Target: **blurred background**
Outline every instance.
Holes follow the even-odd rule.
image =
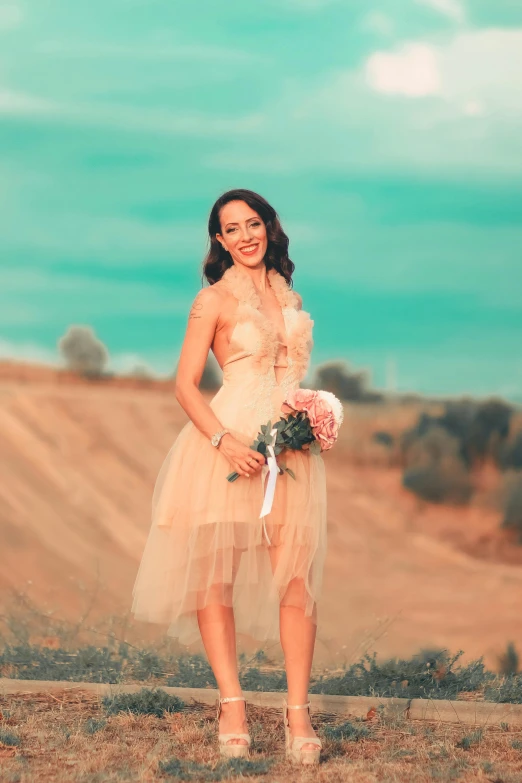
[[[200,285],[208,211],[220,193],[235,186],[257,190],[276,207],[289,238],[295,285],[313,319],[315,343],[307,385],[330,389],[343,398],[347,416],[339,444],[327,456],[330,542],[317,651],[317,662],[331,667],[352,661],[365,652],[410,656],[423,646],[442,647],[516,670],[521,647],[522,545],[522,7],[509,0],[350,0],[266,0],[262,3],[146,0],[93,0],[89,3],[0,1],[0,464],[0,599],[3,635],[18,642],[60,646],[84,633],[139,639],[162,633],[130,621],[131,589],[149,526],[152,488],[162,461],[186,418],[173,397],[173,381],[189,308]],[[219,368],[210,360],[202,385],[210,398],[219,384]]]

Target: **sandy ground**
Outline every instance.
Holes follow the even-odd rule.
[[[379,410],[348,408],[340,443],[326,455],[329,501],[329,549],[321,607],[316,660],[326,666],[358,660],[366,649],[382,655],[412,655],[421,647],[444,646],[453,652],[464,649],[463,661],[484,655],[489,666],[496,667],[496,657],[511,640],[522,650],[522,549],[499,527],[500,513],[494,502],[495,475],[486,471],[480,477],[481,490],[472,506],[465,508],[426,506],[402,489],[400,469],[389,465],[381,447],[371,446],[371,432],[382,428],[399,431],[415,420],[416,409]],[[159,467],[186,418],[167,384],[58,383],[54,375],[27,371],[22,378],[0,372],[0,531],[2,546],[0,565],[0,605],[14,590],[22,590],[47,610],[73,618],[86,607],[97,584],[94,613],[128,612],[133,582],[150,523],[151,493]]]

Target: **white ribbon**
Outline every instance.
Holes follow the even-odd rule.
[[[268,445],[267,450],[268,454],[267,459],[267,464],[263,465],[261,478],[263,487],[267,473],[269,476],[264,496],[262,508],[259,516],[263,519],[263,528],[265,536],[269,545],[272,545],[267,532],[266,525],[265,516],[270,513],[272,506],[275,492],[276,482],[279,472],[273,445]],[[275,442],[275,437],[277,433],[277,429],[273,428],[270,434],[272,442]]]

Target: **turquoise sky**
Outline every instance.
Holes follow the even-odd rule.
[[[370,368],[375,385],[433,393],[501,394],[522,401],[522,4],[511,0],[336,0],[264,0],[258,3],[206,0],[91,0],[86,4],[63,0],[0,2],[0,355],[56,362],[56,342],[71,323],[90,324],[109,348],[113,369],[126,370],[143,361],[158,372],[171,372],[177,360],[190,303],[198,288],[208,210],[219,193],[234,186],[258,190],[276,206],[290,239],[296,286],[315,321],[313,363],[341,356],[358,368]]]

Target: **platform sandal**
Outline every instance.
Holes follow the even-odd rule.
[[[285,732],[285,737],[286,757],[294,764],[310,765],[319,763],[322,744],[320,739],[316,737],[292,737],[289,724],[288,715],[288,710],[293,709],[307,709],[310,715],[310,701],[302,705],[288,705],[285,700],[283,707],[283,717]],[[309,744],[317,746],[312,749],[303,749],[303,746]]]
[[[234,733],[224,734],[218,733],[218,740],[220,755],[226,758],[248,757],[251,740],[249,733]],[[235,697],[227,697],[223,698],[219,697],[217,705],[217,715],[218,727],[222,708],[222,704],[237,701],[247,701],[242,695]],[[247,744],[241,744],[230,741],[233,740],[245,740]]]

